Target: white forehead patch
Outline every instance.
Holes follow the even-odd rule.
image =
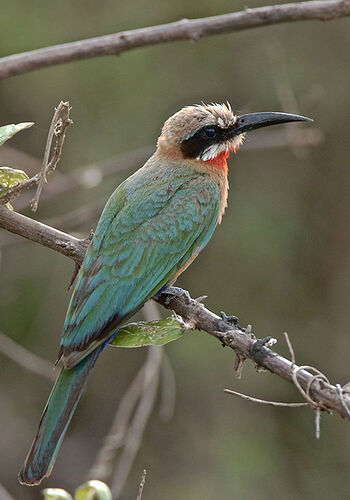
[[[236,115],[233,112],[229,103],[223,104],[211,103],[213,104],[206,105],[205,108],[215,119],[217,125],[221,128],[228,128],[234,125],[237,119]]]

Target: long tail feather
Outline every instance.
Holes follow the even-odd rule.
[[[22,484],[33,485],[40,484],[43,478],[49,476],[52,470],[57,454],[66,431],[81,395],[84,389],[89,372],[93,367],[101,349],[97,349],[89,355],[73,368],[69,369],[63,368],[60,373],[52,390],[42,416],[37,433],[22,469],[18,476],[19,480]]]

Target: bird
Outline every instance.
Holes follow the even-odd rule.
[[[175,282],[177,278],[194,260],[210,240],[216,227],[221,221],[227,205],[228,189],[228,156],[239,149],[247,132],[276,124],[299,121],[313,121],[303,116],[286,113],[262,112],[237,115],[229,104],[203,103],[184,107],[174,114],[165,122],[158,139],[156,151],[142,167],[118,186],[105,205],[79,271],[67,312],[60,344],[57,362],[61,361],[63,365],[44,409],[35,438],[18,477],[21,484],[36,485],[51,474],[62,441],[85,386],[88,375],[100,354],[122,326],[150,299]]]

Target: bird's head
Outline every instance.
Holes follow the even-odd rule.
[[[169,118],[164,124],[161,135],[158,140],[158,148],[161,152],[183,159],[210,164],[222,169],[227,169],[226,160],[232,151],[236,152],[242,143],[246,132],[256,129],[276,124],[295,121],[313,121],[308,118],[293,114],[269,112],[253,113],[238,116],[232,111],[231,106],[227,104],[217,104],[186,106]]]

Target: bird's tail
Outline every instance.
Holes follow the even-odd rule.
[[[89,372],[93,367],[101,349],[96,349],[76,366],[70,369],[63,368],[60,373],[52,390],[42,416],[37,433],[22,469],[18,476],[19,480],[22,484],[33,485],[39,484],[43,478],[49,476],[51,472],[60,446],[78,402],[84,389]]]

